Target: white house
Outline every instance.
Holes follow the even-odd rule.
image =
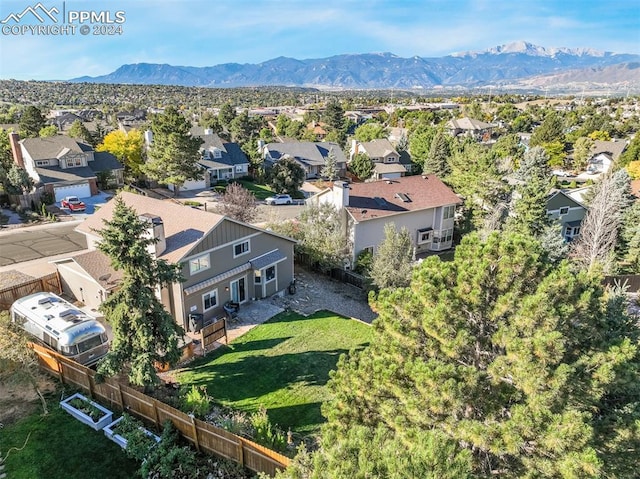
[[[435,175],[420,175],[363,183],[348,183],[339,181],[306,201],[312,204],[330,203],[342,212],[345,223],[345,233],[352,247],[352,262],[364,250],[375,251],[384,238],[384,226],[388,223],[394,223],[397,229],[406,228],[411,236],[416,254],[449,249],[453,244],[454,217],[456,206],[462,203],[460,198]]]

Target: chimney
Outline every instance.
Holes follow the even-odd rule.
[[[257,142],[258,153],[262,153],[263,150],[266,144],[264,140],[262,139],[258,139]]]
[[[144,214],[140,215],[140,219],[148,224],[147,234],[145,234],[145,238],[154,238],[156,239],[155,243],[147,247],[154,258],[158,258],[166,249],[166,241],[163,222],[161,217],[148,213]]]
[[[209,128],[205,128],[207,129],[204,129],[204,135],[211,135],[213,134],[213,130]]]
[[[9,139],[12,153],[14,161],[17,165],[24,169],[25,168],[20,142],[20,137],[18,133],[12,132],[9,135]]]
[[[349,183],[342,181],[335,181],[333,189],[333,203],[335,207],[339,210],[349,205]]]
[[[356,139],[352,139],[351,150],[351,161],[358,153],[358,143]]]

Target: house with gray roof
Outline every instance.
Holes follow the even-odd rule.
[[[321,171],[325,165],[326,159],[332,152],[335,156],[338,176],[344,176],[346,172],[346,168],[347,160],[342,150],[338,144],[333,142],[304,142],[292,141],[284,143],[269,143],[261,147],[262,156],[265,161],[267,167],[271,167],[281,159],[285,157],[289,157],[295,160],[305,171],[307,179],[321,178]]]
[[[243,304],[282,292],[290,285],[294,274],[294,240],[224,216],[195,209],[166,200],[158,200],[122,191],[118,196],[149,224],[149,233],[158,239],[152,252],[156,258],[180,265],[184,282],[174,284],[161,291],[161,299],[166,308],[180,325],[186,328],[190,326],[190,315],[201,315],[205,322],[224,316],[224,304],[230,301]],[[76,257],[72,266],[64,265],[58,269],[67,288],[77,296],[80,287],[86,288],[81,281],[106,282],[117,280],[116,272],[109,266],[94,267],[98,261],[94,258],[81,264],[83,257]],[[115,204],[112,199],[75,229],[86,236],[89,249],[95,251],[100,240],[100,229],[104,227],[104,220],[112,220]],[[85,273],[78,274],[79,267]]]
[[[562,235],[566,242],[572,241],[580,235],[581,223],[587,212],[587,208],[574,197],[570,196],[570,191],[565,192],[560,190],[556,190],[551,192],[547,199],[546,208],[547,215],[551,220],[558,221],[562,227]]]
[[[445,126],[446,128],[452,136],[457,136],[461,135],[473,137],[478,140],[486,141],[490,139],[491,133],[495,125],[471,118],[467,117],[452,119],[447,122]]]
[[[95,152],[91,146],[70,137],[61,135],[45,138],[26,138],[21,141],[16,133],[11,133],[10,138],[14,160],[19,166],[25,169],[36,185],[55,196],[56,202],[67,196],[77,196],[81,198],[86,198],[98,193],[98,176],[103,174],[111,176],[113,182],[119,186],[124,184],[124,166],[109,152]]]
[[[586,172],[591,175],[596,175],[606,173],[617,161],[626,148],[627,144],[625,141],[617,140],[607,141],[599,140],[595,140],[590,149],[590,153],[591,157],[588,161]]]
[[[372,176],[374,180],[399,178],[403,176],[408,172],[411,172],[411,164],[407,165],[402,163],[400,154],[388,139],[377,139],[367,142],[360,142],[354,139],[350,151],[350,161],[359,153],[365,154],[370,158],[374,164],[374,168]]]
[[[201,147],[202,159],[199,163],[202,167],[206,169],[207,174],[205,180],[206,186],[213,186],[220,180],[229,180],[249,175],[249,160],[245,154],[237,143],[224,141],[216,134],[212,132],[212,130],[196,127],[191,130],[193,135],[197,136],[203,140]]]
[[[348,183],[338,180],[330,187],[318,193],[306,201],[310,204],[329,203],[341,211],[345,228],[345,241],[350,244],[352,251],[352,263],[362,251],[370,251],[374,253],[385,238],[384,228],[387,223],[393,223],[398,230],[404,227],[409,231],[416,255],[434,251],[442,251],[452,248],[455,209],[463,201],[435,175],[416,175],[392,179],[361,183]]]

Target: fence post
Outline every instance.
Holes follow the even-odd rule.
[[[57,371],[60,380],[63,385],[66,384],[65,381],[63,370],[61,366],[61,364],[58,357],[56,356],[54,356],[55,361],[56,363]]]
[[[195,446],[198,452],[199,451],[200,451],[197,428],[196,425],[195,421],[195,417],[193,414],[189,414],[190,420],[191,418],[191,423],[194,436]]]
[[[120,405],[123,412],[125,411],[125,407],[122,391],[121,384],[119,381],[117,382],[118,388],[119,397],[120,401]]]
[[[96,399],[94,397],[94,391],[92,383],[92,379],[90,375],[87,371],[84,371],[84,374],[87,380],[88,386],[89,394],[92,399]]]
[[[243,442],[241,438],[239,438],[238,447],[238,463],[242,466],[244,466],[244,453]]]
[[[157,405],[157,400],[155,399],[153,399],[153,403],[155,420],[155,424],[156,430],[160,431],[162,430],[159,418],[158,410]]]

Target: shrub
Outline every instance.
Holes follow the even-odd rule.
[[[44,204],[49,205],[54,204],[55,202],[55,196],[50,192],[44,192],[41,196],[41,200]]]
[[[181,400],[182,405],[182,409],[190,412],[196,416],[203,417],[209,412],[211,405],[211,398],[208,394],[205,386],[198,387],[193,384],[190,389],[185,393]]]
[[[254,440],[258,443],[262,445],[278,451],[286,451],[287,447],[286,436],[284,432],[276,426],[272,425],[267,415],[267,411],[263,406],[258,411],[250,415],[250,421],[255,431]]]
[[[354,270],[356,273],[365,275],[369,273],[373,260],[373,252],[367,249],[360,252],[356,259]]]
[[[155,447],[151,448],[143,459],[140,471],[143,478],[152,478],[156,479],[173,478],[189,478],[198,477],[198,473],[196,469],[196,456],[194,451],[190,447],[178,445],[178,434],[174,426],[170,421],[166,421],[163,426],[163,431],[160,443]]]
[[[241,411],[225,408],[218,406],[214,406],[205,418],[207,422],[237,435],[249,438],[253,438],[255,434],[255,431],[247,414]]]

